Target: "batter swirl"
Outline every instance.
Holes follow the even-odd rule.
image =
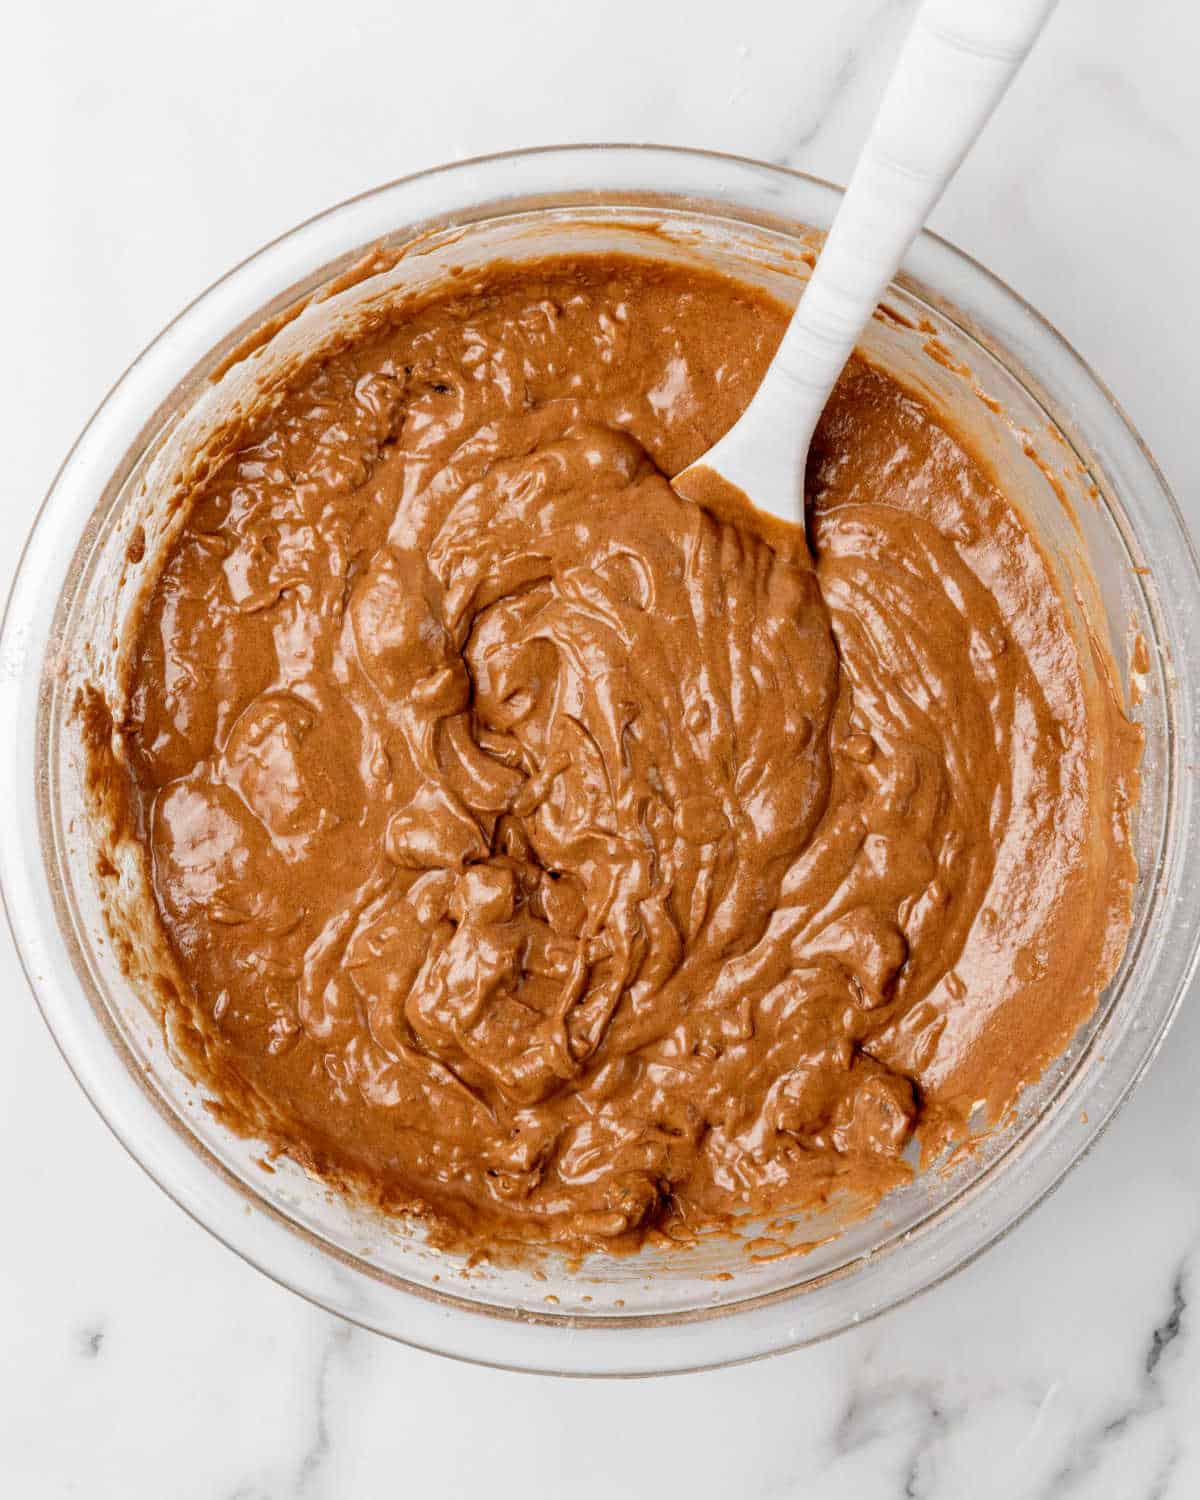
[[[784,310],[736,284],[630,261],[585,259],[499,273],[470,292],[421,305],[308,374],[199,493],[142,620],[127,733],[161,915],[179,960],[217,1094],[260,1097],[274,1143],[319,1171],[364,1185],[388,1207],[423,1210],[472,1235],[632,1245],[652,1229],[823,1201],[839,1189],[868,1200],[906,1177],[909,1139],[960,1125],[980,1100],[999,1109],[1067,1043],[1114,967],[1127,931],[1134,869],[1127,842],[1137,750],[1099,647],[1080,637],[1046,560],[1015,508],[926,409],[869,366],[852,363],[817,434],[809,479],[809,533],[770,539],[677,497],[665,479],[706,448],[744,407],[783,328]]]

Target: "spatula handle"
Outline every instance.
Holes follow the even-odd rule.
[[[905,43],[845,197],[768,378],[786,377],[792,401],[815,407],[814,422],[860,334],[898,268],[907,249],[993,111],[1052,10],[1055,0],[925,0]]]

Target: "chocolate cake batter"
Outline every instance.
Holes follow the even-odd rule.
[[[808,531],[756,533],[752,514],[723,521],[674,493],[667,481],[725,431],[752,394],[787,319],[784,308],[735,283],[631,260],[589,258],[497,272],[479,285],[408,310],[306,374],[202,489],[148,602],[133,663],[127,740],[159,905],[205,1045],[207,1077],[231,1118],[319,1172],[483,1242],[499,1237],[632,1248],[656,1227],[679,1233],[745,1211],[823,1203],[839,1191],[866,1202],[910,1174],[911,1139],[944,1140],[982,1102],[999,1111],[1060,1051],[1092,1008],[1124,945],[1135,872],[1127,840],[1138,744],[1114,690],[1110,662],[1074,619],[1018,509],[922,405],[864,362],[851,362],[816,436],[809,475]]]

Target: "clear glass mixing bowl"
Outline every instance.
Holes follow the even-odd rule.
[[[997,470],[1027,496],[1033,519],[1138,693],[1146,746],[1135,842],[1141,869],[1128,952],[1096,1015],[1050,1072],[1024,1095],[1015,1119],[951,1170],[924,1175],[839,1236],[804,1255],[761,1253],[763,1246],[716,1240],[693,1250],[527,1268],[472,1268],[425,1245],[420,1231],[378,1219],[283,1162],[264,1172],[260,1147],[225,1132],[169,1056],[160,1025],[129,980],[103,924],[77,724],[69,710],[82,679],[112,683],[117,636],[166,532],[161,500],[184,455],[264,382],[371,303],[495,259],[613,249],[724,269],[794,300],[839,200],[834,186],[752,161],[654,147],[559,148],[465,162],[400,181],[330,210],[266,247],[203,294],[154,341],[113,389],[69,455],[39,514],[9,600],[0,653],[0,796],[8,810],[0,867],[9,918],[30,982],[61,1051],[105,1121],[155,1180],[212,1233],[277,1280],[345,1317],[418,1346],[499,1366],[576,1374],[631,1374],[720,1365],[811,1342],[872,1316],[934,1284],[1005,1234],[1095,1141],[1160,1046],[1196,958],[1200,903],[1188,852],[1200,846],[1196,686],[1187,671],[1200,657],[1200,581],[1194,549],[1161,474],[1107,390],[1047,323],[985,270],[931,234],[921,237],[864,341],[873,358],[954,416]],[[270,317],[278,328],[255,352],[228,365],[230,354]],[[348,272],[371,246],[405,247],[408,253]],[[820,1237],[801,1223],[773,1228],[774,1243]],[[128,542],[139,524],[148,538],[142,562]]]

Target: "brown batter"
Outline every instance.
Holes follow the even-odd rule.
[[[667,481],[723,433],[752,395],[787,313],[743,286],[639,262],[591,259],[500,272],[468,293],[426,303],[310,372],[201,492],[148,604],[135,657],[128,738],[158,902],[208,1042],[208,1081],[248,1129],[247,1096],[271,1112],[273,1145],[396,1208],[422,1209],[471,1236],[632,1246],[654,1227],[696,1227],[736,1212],[821,1203],[840,1189],[868,1201],[907,1176],[912,1133],[940,1140],[982,1101],[998,1111],[1061,1050],[1093,1006],[1124,945],[1135,872],[1127,841],[1138,742],[1113,691],[1109,661],[1077,636],[1042,552],[1015,508],[923,406],[865,363],[851,363],[817,433],[809,477],[809,533],[763,539],[676,496]]]

